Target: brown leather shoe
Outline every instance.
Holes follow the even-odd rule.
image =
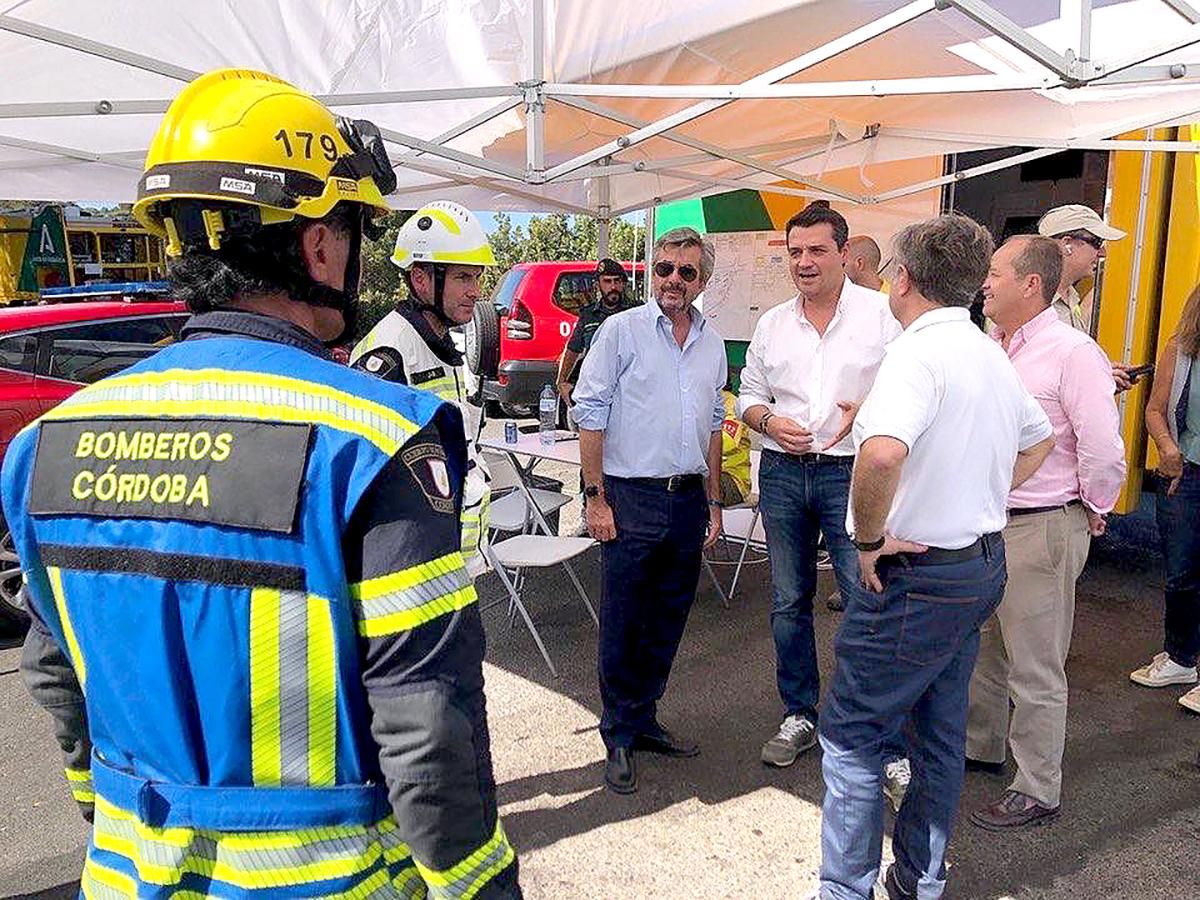
[[[977,826],[992,831],[1003,831],[1051,821],[1059,814],[1060,807],[1046,807],[1031,797],[1016,791],[1009,790],[998,800],[973,812],[970,817],[971,822]]]

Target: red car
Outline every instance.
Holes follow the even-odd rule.
[[[151,302],[96,301],[0,309],[0,459],[19,430],[85,385],[116,373],[175,341],[188,315],[183,303],[155,301]],[[8,527],[0,518],[0,630],[19,630],[27,621],[17,598],[22,576]]]
[[[483,397],[498,403],[505,415],[522,416],[535,411],[542,386],[554,383],[559,358],[575,324],[578,310],[596,299],[596,261],[554,261],[517,264],[501,278],[490,300],[477,302],[473,320],[465,326],[465,352],[468,369],[479,379]],[[626,271],[637,276],[636,292],[641,294],[644,263],[626,263]],[[632,295],[635,287],[631,280],[628,290]]]

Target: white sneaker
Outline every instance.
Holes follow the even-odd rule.
[[[1149,687],[1161,687],[1179,684],[1195,684],[1198,679],[1197,670],[1194,666],[1189,668],[1181,666],[1172,661],[1166,651],[1156,655],[1149,664],[1132,672],[1129,677],[1135,683]]]
[[[1193,712],[1200,713],[1200,686],[1191,690],[1180,697],[1178,701],[1181,706]]]
[[[883,791],[891,806],[894,814],[898,814],[908,788],[911,778],[911,771],[910,762],[906,757],[887,763],[884,767],[884,778]]]

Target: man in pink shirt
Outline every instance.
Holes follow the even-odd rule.
[[[1039,401],[1054,429],[1055,447],[1040,468],[1008,497],[1009,517],[1003,533],[1009,574],[1005,595],[993,619],[982,628],[980,652],[971,683],[967,741],[967,759],[998,771],[1006,759],[1006,737],[1017,766],[1016,778],[1001,798],[971,814],[972,823],[992,831],[1012,830],[1059,814],[1068,693],[1065,665],[1073,626],[1076,581],[1084,568],[1092,536],[1104,533],[1105,517],[1118,497],[1126,469],[1111,366],[1101,348],[1087,335],[1062,322],[1051,304],[1061,277],[1062,258],[1058,243],[1043,236],[1010,238],[994,255],[984,287],[984,313],[996,324],[991,334],[1004,347],[1026,389]]]

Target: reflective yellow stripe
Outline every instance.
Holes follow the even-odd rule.
[[[73,797],[77,802],[84,803],[95,803],[96,797],[94,790],[76,789],[72,789],[71,793]]]
[[[363,437],[391,457],[418,429],[416,425],[387,406],[314,382],[261,373],[218,369],[176,370],[114,377],[85,388],[43,416],[44,419],[68,419],[119,416],[145,417],[150,408],[156,417],[204,416],[321,424]]]
[[[252,776],[255,785],[280,786],[282,777],[281,745],[280,672],[280,625],[281,593],[278,589],[258,588],[251,591],[250,606],[250,699]]]
[[[416,868],[409,868],[404,870],[392,879],[392,886],[399,891],[399,895],[402,900],[424,900],[429,896],[427,887]]]
[[[332,786],[335,782],[337,709],[336,655],[332,617],[329,602],[323,598],[310,595],[307,599],[308,615],[307,652],[308,686],[308,783],[314,786]]]
[[[476,594],[464,564],[461,552],[455,552],[428,562],[394,573],[350,585],[350,593],[360,615],[358,625],[359,633],[370,638],[406,631],[444,615],[466,607],[477,600]]]
[[[56,567],[47,567],[46,572],[49,579],[59,618],[63,631],[71,661],[81,688],[86,687],[86,669],[83,657],[69,616],[62,583],[61,570]]]
[[[137,890],[135,882],[124,874],[105,867],[96,862],[90,855],[86,858],[81,885],[82,891],[86,900],[111,900],[111,898],[137,898]]]
[[[497,820],[496,828],[492,838],[468,857],[448,870],[433,870],[416,861],[416,866],[429,888],[431,897],[441,900],[470,900],[496,875],[513,862],[515,854],[508,842],[501,823]]]
[[[81,769],[65,768],[65,777],[70,781],[80,783],[86,783],[90,784],[92,781],[92,774],[90,769]]]
[[[95,847],[126,857],[135,867],[142,882],[164,885],[178,884],[189,872],[244,889],[287,886],[360,875],[383,865],[396,841],[394,820],[386,819],[374,825],[308,829],[275,833],[222,833],[209,830],[184,828],[156,829],[139,822],[134,815],[99,799],[94,832]],[[353,889],[336,896],[370,897],[377,888],[388,883],[388,871],[382,868]],[[400,843],[397,864],[402,865],[407,857],[407,848]]]

